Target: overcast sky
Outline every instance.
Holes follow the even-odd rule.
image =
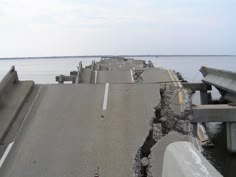
[[[117,0],[0,0],[0,57],[41,56],[64,55],[125,54],[236,54],[236,0],[123,0],[125,1]]]

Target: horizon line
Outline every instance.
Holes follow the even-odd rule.
[[[107,58],[112,57],[110,58],[119,57],[236,57],[236,55],[224,55],[226,54],[222,55],[223,54],[217,55],[213,54],[207,55],[201,55],[197,54],[189,55],[184,55],[180,54],[176,55],[156,55],[150,54],[152,55],[148,55],[144,54],[146,55],[70,55],[65,55],[57,56],[59,55],[53,56],[44,56],[26,57],[0,57],[0,60],[23,59],[42,59],[59,58]]]

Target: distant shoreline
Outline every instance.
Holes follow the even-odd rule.
[[[100,58],[117,57],[157,57],[155,58],[162,57],[236,57],[236,55],[83,55],[79,56],[51,56],[33,57],[1,57],[0,60],[9,60],[26,59],[52,59],[75,58]]]

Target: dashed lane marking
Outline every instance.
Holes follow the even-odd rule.
[[[9,144],[1,159],[0,162],[0,168],[1,168],[7,157],[14,143],[15,142],[13,142]]]
[[[104,96],[103,105],[103,110],[106,110],[107,108],[108,95],[109,89],[109,83],[106,83],[105,88]]]
[[[97,71],[95,71],[95,85],[97,82]]]
[[[131,68],[130,72],[132,84],[134,81],[133,74],[133,70]]]

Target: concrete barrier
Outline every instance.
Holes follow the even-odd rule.
[[[9,91],[13,84],[15,84],[18,80],[17,71],[16,73],[15,68],[13,65],[7,74],[6,74],[0,83],[0,105],[1,103],[1,102],[5,94]]]
[[[91,83],[92,72],[94,72],[90,69],[88,68],[85,68],[81,69],[79,79],[81,84],[82,83]]]
[[[10,70],[5,76],[0,83],[0,144],[4,144],[4,140],[6,136],[13,124],[18,114],[25,102],[25,101],[31,92],[32,88],[33,90],[34,82],[32,81],[19,81],[18,78],[17,73],[15,70],[14,65]]]
[[[163,165],[162,177],[222,177],[222,176],[205,158],[194,146],[192,143],[186,142],[175,142],[170,144],[169,144],[165,151]]]

